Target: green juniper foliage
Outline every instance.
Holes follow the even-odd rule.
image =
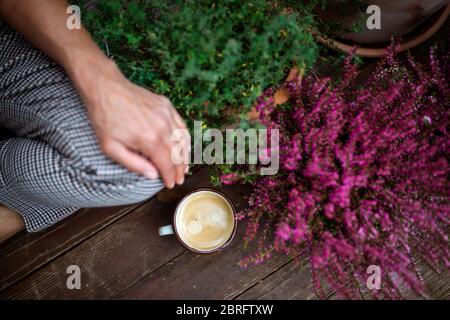
[[[207,0],[196,1],[192,0],[176,1],[158,0],[152,1],[130,0],[97,0],[83,3],[83,22],[96,40],[118,64],[125,74],[132,81],[170,98],[183,117],[190,120],[201,119],[209,126],[222,126],[235,120],[249,109],[264,89],[282,83],[290,67],[310,68],[315,61],[317,49],[310,28],[313,24],[312,16],[305,9],[301,15],[291,15],[283,13],[282,8],[271,1],[255,0],[223,0],[219,1]]]

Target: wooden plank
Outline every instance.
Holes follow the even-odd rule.
[[[299,258],[301,262],[291,261],[272,274],[235,298],[240,300],[244,299],[249,300],[262,299],[260,300],[277,299],[304,299],[306,300],[317,299],[311,280],[311,271],[308,263],[305,263]]]
[[[43,232],[30,234],[25,232],[18,235],[4,245],[0,251],[0,291],[5,289],[26,276],[75,246],[86,239],[137,207],[137,206],[90,209],[83,209]]]
[[[210,255],[197,255],[187,252],[173,260],[122,292],[116,298],[123,299],[233,299],[287,262],[289,258],[283,255],[276,255],[269,260],[262,264],[245,268],[238,267],[238,263],[249,251],[244,250],[241,240],[246,227],[242,223],[238,229],[234,243],[221,253]]]
[[[418,268],[420,271],[424,281],[425,287],[425,298],[429,299],[450,300],[450,272],[448,269],[442,273],[438,273],[431,268],[428,264],[421,260],[419,263]]]
[[[299,254],[299,255],[271,274],[252,287],[247,290],[235,298],[239,300],[268,300],[272,299],[307,300],[313,300],[320,299],[314,289],[312,283],[312,274],[308,258],[306,254]],[[320,281],[323,285],[324,299],[328,299],[335,294],[335,290],[328,286],[322,277]]]
[[[256,285],[250,288],[236,298],[239,299],[318,299],[312,286],[311,280],[312,276],[308,263],[303,260],[303,264],[295,261],[290,262],[266,278],[262,280]],[[437,299],[448,300],[450,297],[450,272],[437,273],[427,264],[422,259],[417,259],[417,265],[425,286],[425,293],[423,298],[403,287],[402,291],[406,299]],[[327,299],[342,299],[338,292],[329,290],[327,293]],[[368,289],[363,287],[361,291],[363,300],[372,298]]]
[[[171,201],[162,201],[154,198],[77,246],[22,280],[0,293],[0,298],[45,298],[49,299],[84,298],[97,298],[101,299],[110,298],[148,274],[184,252],[184,250],[173,237],[158,237],[157,228],[171,222],[172,214],[178,200],[191,190],[209,185],[209,175],[206,167],[194,175],[188,178],[183,186],[170,191],[174,196],[169,197]],[[77,265],[81,268],[82,290],[68,290],[66,286],[67,275],[66,270],[69,265]]]
[[[450,271],[445,271],[438,273],[429,266],[423,259],[415,258],[417,267],[424,284],[424,293],[422,297],[418,295],[410,289],[403,285],[399,288],[403,295],[404,299],[411,300],[423,299],[434,300],[450,300]],[[373,298],[370,291],[367,287],[363,286],[361,289],[362,299],[368,300],[372,300]],[[342,299],[342,297],[336,292],[331,295],[330,299]],[[383,284],[383,278],[381,278],[381,287]]]

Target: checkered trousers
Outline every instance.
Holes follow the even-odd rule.
[[[72,84],[62,69],[43,53],[32,46],[27,40],[0,21],[0,126],[16,134],[11,138],[0,137],[0,204],[10,208],[21,215],[29,232],[39,231],[68,216],[79,208],[121,205],[139,202],[147,199],[161,189],[163,185],[160,180],[149,180],[131,172],[107,158],[101,151],[87,117],[86,110]]]

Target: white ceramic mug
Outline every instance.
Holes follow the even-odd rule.
[[[188,194],[180,201],[175,210],[172,224],[160,227],[158,230],[160,236],[175,235],[180,244],[188,250],[200,254],[207,254],[217,252],[222,250],[228,246],[234,238],[236,231],[237,227],[236,210],[234,205],[232,201],[224,194],[216,190],[209,188],[201,188],[193,191]],[[206,250],[195,248],[189,245],[182,237],[177,227],[177,219],[179,215],[183,210],[186,203],[195,195],[197,195],[201,193],[209,193],[219,197],[227,203],[231,209],[233,216],[233,228],[230,237],[223,243],[211,249]]]

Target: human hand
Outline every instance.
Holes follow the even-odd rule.
[[[105,65],[98,67],[90,65],[86,70],[78,70],[76,85],[86,105],[92,125],[104,153],[112,159],[132,171],[152,179],[156,179],[159,173],[167,188],[171,188],[176,184],[182,184],[189,168],[186,153],[183,163],[177,164],[172,161],[171,154],[176,142],[172,140],[174,130],[181,129],[184,133],[183,141],[185,150],[189,150],[190,144],[190,137],[183,120],[167,98],[135,85],[126,79],[112,61],[107,67]]]

